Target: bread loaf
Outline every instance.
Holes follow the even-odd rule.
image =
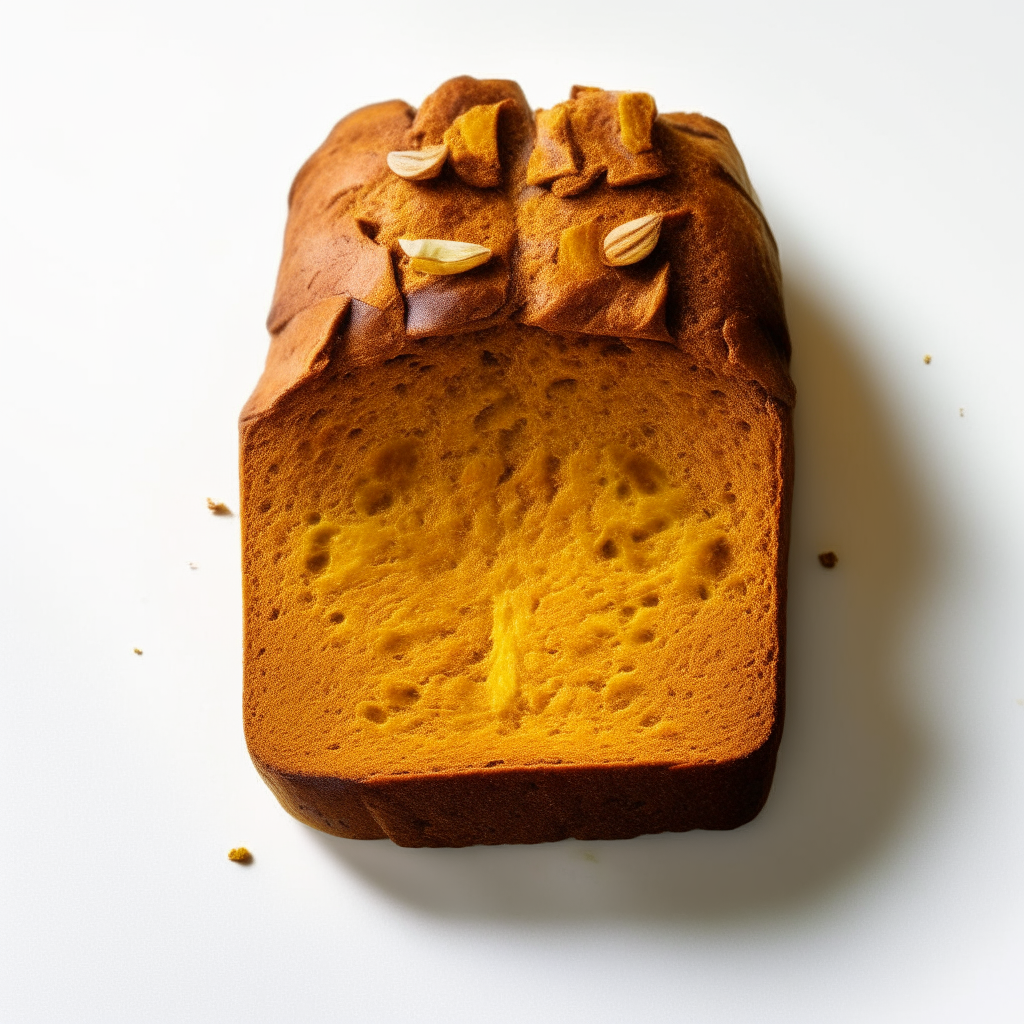
[[[792,383],[776,246],[730,136],[720,124],[697,114],[658,115],[650,95],[575,88],[569,101],[532,114],[516,84],[463,77],[445,83],[416,110],[397,100],[362,109],[342,120],[295,178],[270,326],[268,365],[240,421],[245,622],[245,729],[253,762],[286,809],[302,821],[335,835],[426,847],[628,837],[655,831],[737,827],[757,813],[767,797],[783,722],[785,576],[792,467]]]

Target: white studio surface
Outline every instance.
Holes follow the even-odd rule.
[[[1024,684],[1019,641],[1024,616],[1022,247],[1022,7],[1009,3],[528,3],[187,3],[7,5],[0,15],[0,292],[2,299],[3,586],[0,590],[0,1020],[7,1022],[291,1021],[426,1022],[1024,1021]],[[519,79],[534,106],[551,106],[575,83],[652,91],[662,110],[700,110],[730,127],[780,243],[798,386],[797,471],[791,564],[788,715],[773,793],[761,817],[737,832],[653,836],[627,842],[421,851],[324,837],[287,817],[250,766],[242,737],[238,520],[208,514],[208,495],[237,509],[235,416],[260,373],[290,178],[339,117],[362,104],[399,96],[413,103],[458,73]],[[228,862],[226,850],[244,843],[256,855],[249,868]],[[830,547],[841,562],[827,573],[815,556]]]

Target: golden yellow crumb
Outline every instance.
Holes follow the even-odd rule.
[[[932,356],[929,354],[925,354],[923,358],[924,363],[926,364],[930,364],[932,360]]]
[[[249,850],[244,847],[237,847],[230,850],[228,854],[228,859],[234,862],[247,864],[251,862],[253,858]]]
[[[133,651],[136,655],[142,655],[143,653],[142,649],[135,647],[134,646]]]
[[[207,507],[214,515],[221,516],[229,516],[233,515],[231,509],[225,504],[221,502],[216,502],[211,498],[207,497]]]

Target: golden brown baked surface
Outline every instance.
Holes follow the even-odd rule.
[[[245,723],[253,761],[286,807],[304,821],[335,834],[427,845],[618,837],[668,829],[736,826],[755,814],[766,797],[781,727],[786,553],[792,457],[788,347],[775,246],[727,131],[699,114],[658,115],[648,95],[577,88],[568,103],[532,115],[515,83],[459,78],[445,84],[416,111],[397,101],[366,108],[341,121],[293,185],[281,270],[269,322],[272,338],[267,368],[240,420],[246,624]],[[421,273],[399,242],[432,238],[474,243],[491,251],[485,263],[458,274]],[[626,265],[608,266],[604,239],[621,224]]]

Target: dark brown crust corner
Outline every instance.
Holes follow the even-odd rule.
[[[263,374],[240,414],[240,426],[269,412],[280,399],[326,368],[330,361],[333,349],[352,303],[347,295],[330,296],[295,316],[284,329],[272,339]]]
[[[795,403],[796,391],[787,369],[775,345],[767,341],[754,318],[746,314],[738,313],[728,317],[723,326],[723,335],[728,351],[727,367],[735,376],[758,384],[769,396],[791,409]]]

